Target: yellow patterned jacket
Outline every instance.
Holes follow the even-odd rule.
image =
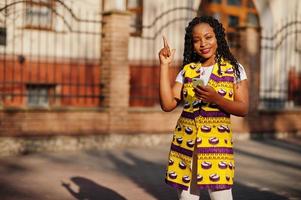
[[[182,94],[184,101],[184,106],[183,111],[178,121],[175,129],[170,151],[166,175],[166,183],[174,187],[187,190],[192,179],[192,155],[196,155],[197,159],[197,172],[193,176],[196,176],[197,186],[201,189],[221,190],[231,188],[233,184],[234,172],[234,166],[232,134],[230,123],[230,114],[220,109],[215,105],[199,101],[195,96],[193,89],[192,80],[195,78],[199,78],[201,65],[200,63],[191,63],[183,67],[184,73],[184,80]],[[227,62],[222,62],[221,73],[218,73],[218,66],[215,64],[209,79],[208,85],[212,87],[221,95],[226,99],[233,100],[234,72],[232,65]]]

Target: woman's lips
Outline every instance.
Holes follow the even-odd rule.
[[[210,52],[210,48],[206,49],[200,50],[202,54],[206,54]]]

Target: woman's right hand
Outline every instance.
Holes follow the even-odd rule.
[[[182,84],[178,83],[176,83],[171,88],[171,85],[169,75],[169,65],[172,63],[175,51],[174,49],[170,50],[169,46],[165,37],[163,36],[164,47],[160,50],[159,54],[160,64],[160,104],[163,111],[168,112],[172,111],[173,109],[177,107],[178,103],[178,100],[181,99],[181,94]]]
[[[166,65],[166,64],[168,65],[172,63],[175,51],[175,49],[170,50],[169,46],[165,37],[163,36],[164,47],[159,51],[159,56],[160,64]]]

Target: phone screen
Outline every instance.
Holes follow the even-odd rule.
[[[193,87],[197,87],[199,85],[204,85],[204,83],[202,79],[194,79],[192,80],[193,86]]]

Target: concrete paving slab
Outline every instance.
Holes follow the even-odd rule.
[[[112,150],[89,150],[85,151],[36,153],[27,155],[4,157],[0,158],[0,200],[121,200],[127,199],[132,200],[168,200],[177,199],[175,190],[164,183],[165,166],[169,148],[169,144],[163,144],[152,147],[140,147],[116,148]],[[233,189],[234,200],[290,200],[301,199],[301,138],[289,139],[241,140],[235,141],[235,154],[236,164],[235,185]],[[210,200],[207,191],[201,191],[201,200]]]

